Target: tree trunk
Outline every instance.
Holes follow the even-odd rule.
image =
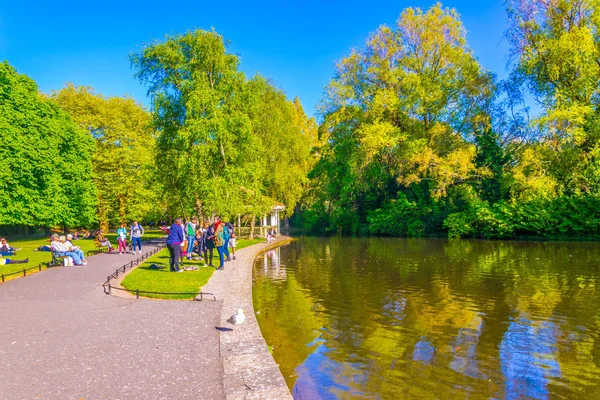
[[[203,212],[203,204],[201,199],[196,195],[195,196],[196,200],[195,205],[196,216],[198,217],[199,221],[199,223],[202,223],[204,221]]]
[[[256,218],[255,215],[252,215],[251,218],[250,231],[249,238],[250,240],[254,239],[254,235],[255,219]]]
[[[126,201],[125,196],[120,196],[119,199],[119,210],[120,222],[122,223],[126,223]]]
[[[106,209],[99,205],[99,211],[98,209],[99,219],[99,225],[100,229],[104,232],[108,232],[108,225]]]

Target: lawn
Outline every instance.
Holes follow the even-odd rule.
[[[21,260],[29,257],[29,262],[25,264],[8,264],[0,266],[0,274],[9,274],[43,264],[43,269],[47,269],[47,264],[52,260],[52,252],[33,251],[40,246],[50,244],[49,237],[40,237],[17,240],[13,240],[9,237],[5,237],[12,248],[21,248],[15,256],[6,256],[5,258]],[[79,239],[74,241],[74,245],[80,247],[87,254],[88,251],[96,249],[94,240]],[[160,230],[151,231],[147,230],[143,238],[147,240],[154,238],[164,237],[164,233]],[[106,236],[116,250],[117,246],[116,234],[107,234]],[[22,277],[22,274],[18,275],[13,275],[5,277],[5,281],[19,277]],[[39,271],[36,269],[31,271],[27,271],[27,274],[32,274]]]
[[[169,254],[166,248],[150,258],[126,276],[122,283],[122,286],[132,291],[138,289],[141,291],[164,292],[175,292],[198,293],[200,288],[204,286],[212,275],[215,269],[211,267],[204,267],[204,261],[186,261],[183,266],[194,265],[200,266],[198,271],[186,271],[182,273],[171,273],[169,270]],[[155,295],[149,294],[144,297],[168,299],[193,299],[195,295]],[[238,239],[237,250],[259,243],[263,242],[265,239],[258,239],[250,240]],[[154,263],[164,265],[165,269],[150,269],[149,266]],[[217,250],[215,249],[213,257],[213,264],[218,266],[219,262]]]

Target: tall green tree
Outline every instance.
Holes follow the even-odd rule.
[[[183,35],[173,36],[147,46],[140,52],[131,56],[131,62],[137,71],[136,76],[148,86],[148,93],[152,99],[154,123],[159,133],[156,160],[161,182],[164,186],[165,199],[171,205],[171,213],[188,216],[194,212],[202,214],[220,213],[233,214],[242,212],[243,201],[240,189],[241,184],[254,191],[259,189],[255,173],[262,168],[259,163],[261,149],[257,138],[251,134],[250,120],[244,111],[249,95],[243,74],[238,71],[239,58],[226,52],[226,42],[214,31],[197,30]]]
[[[96,219],[96,191],[92,176],[92,158],[94,151],[94,141],[90,135],[75,124],[67,113],[57,106],[55,102],[41,94],[33,80],[18,72],[6,62],[0,63],[0,144],[0,209],[0,225],[56,226],[71,227],[87,226]]]
[[[93,159],[94,178],[98,191],[98,218],[102,227],[106,229],[109,224],[113,225],[135,219],[141,220],[152,215],[160,206],[157,201],[159,197],[158,188],[154,182],[153,153],[155,142],[150,113],[132,99],[127,97],[105,97],[94,92],[91,88],[74,86],[70,84],[63,89],[54,93],[53,97],[62,108],[68,111],[81,128],[87,130],[96,143]]]
[[[301,196],[309,166],[310,148],[316,135],[315,122],[308,119],[297,102],[293,104],[267,81],[259,76],[249,80],[238,70],[240,58],[227,52],[227,42],[214,31],[195,30],[182,35],[171,36],[146,46],[142,51],[131,56],[131,62],[137,71],[136,76],[148,86],[148,93],[152,99],[154,122],[158,135],[156,160],[158,177],[164,189],[164,198],[173,214],[189,216],[193,213],[209,216],[216,213],[228,216],[240,214],[266,214],[276,201],[288,203],[293,207]]]
[[[400,190],[416,201],[427,203],[444,198],[452,187],[488,175],[487,167],[478,168],[475,162],[476,148],[472,141],[477,127],[489,125],[489,116],[481,110],[494,91],[492,76],[481,68],[466,42],[466,33],[456,12],[438,4],[426,11],[410,8],[402,13],[395,27],[382,26],[370,36],[364,48],[353,51],[339,63],[322,103],[323,122],[319,130],[326,145],[321,149],[322,157],[314,175],[324,174],[326,202],[333,219],[333,228],[349,225],[354,232],[366,219],[366,211],[376,209],[395,198]]]
[[[510,25],[508,36],[512,45],[512,52],[516,65],[516,72],[523,76],[532,92],[544,110],[537,121],[541,128],[541,134],[536,145],[539,150],[535,156],[543,164],[543,175],[552,179],[556,194],[578,195],[583,193],[598,194],[600,189],[595,179],[589,179],[599,173],[600,149],[596,126],[600,94],[600,2],[596,0],[552,0],[546,1],[512,0],[507,2]],[[530,176],[522,169],[516,173],[522,173],[531,180],[539,178],[535,174]]]

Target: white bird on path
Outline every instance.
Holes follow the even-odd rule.
[[[238,325],[243,323],[245,321],[245,317],[244,310],[240,308],[238,308],[237,313],[231,316],[227,321],[228,322],[234,325]]]

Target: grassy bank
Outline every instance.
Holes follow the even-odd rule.
[[[8,264],[0,266],[0,274],[9,274],[42,264],[45,269],[52,258],[52,252],[33,251],[41,246],[50,244],[49,237],[37,238],[31,238],[13,241],[10,237],[7,237],[8,242],[12,248],[21,248],[15,256],[4,256],[3,258],[22,260],[29,257],[29,262],[25,264]],[[80,239],[73,242],[74,246],[79,246],[86,255],[88,251],[96,249],[94,240]],[[143,240],[164,237],[164,233],[159,230],[151,231],[147,230]],[[107,234],[106,236],[114,247],[117,248],[117,243],[116,234]],[[8,280],[23,276],[21,275],[13,275],[5,278],[5,280]],[[38,271],[34,270],[26,274],[32,274]]]
[[[142,291],[163,292],[184,292],[193,293],[198,292],[200,287],[204,286],[208,281],[212,275],[215,269],[211,267],[204,267],[204,261],[186,261],[183,266],[192,265],[200,266],[198,271],[186,271],[182,273],[171,273],[169,270],[169,254],[167,248],[150,258],[125,277],[122,283],[122,286],[133,291],[137,289]],[[193,299],[194,295],[149,295],[145,297],[168,299]],[[262,239],[247,240],[242,239],[238,241],[237,250],[265,241]],[[213,265],[218,266],[219,262],[217,250],[215,249],[213,257]],[[154,263],[164,265],[165,269],[150,269],[149,266]]]

